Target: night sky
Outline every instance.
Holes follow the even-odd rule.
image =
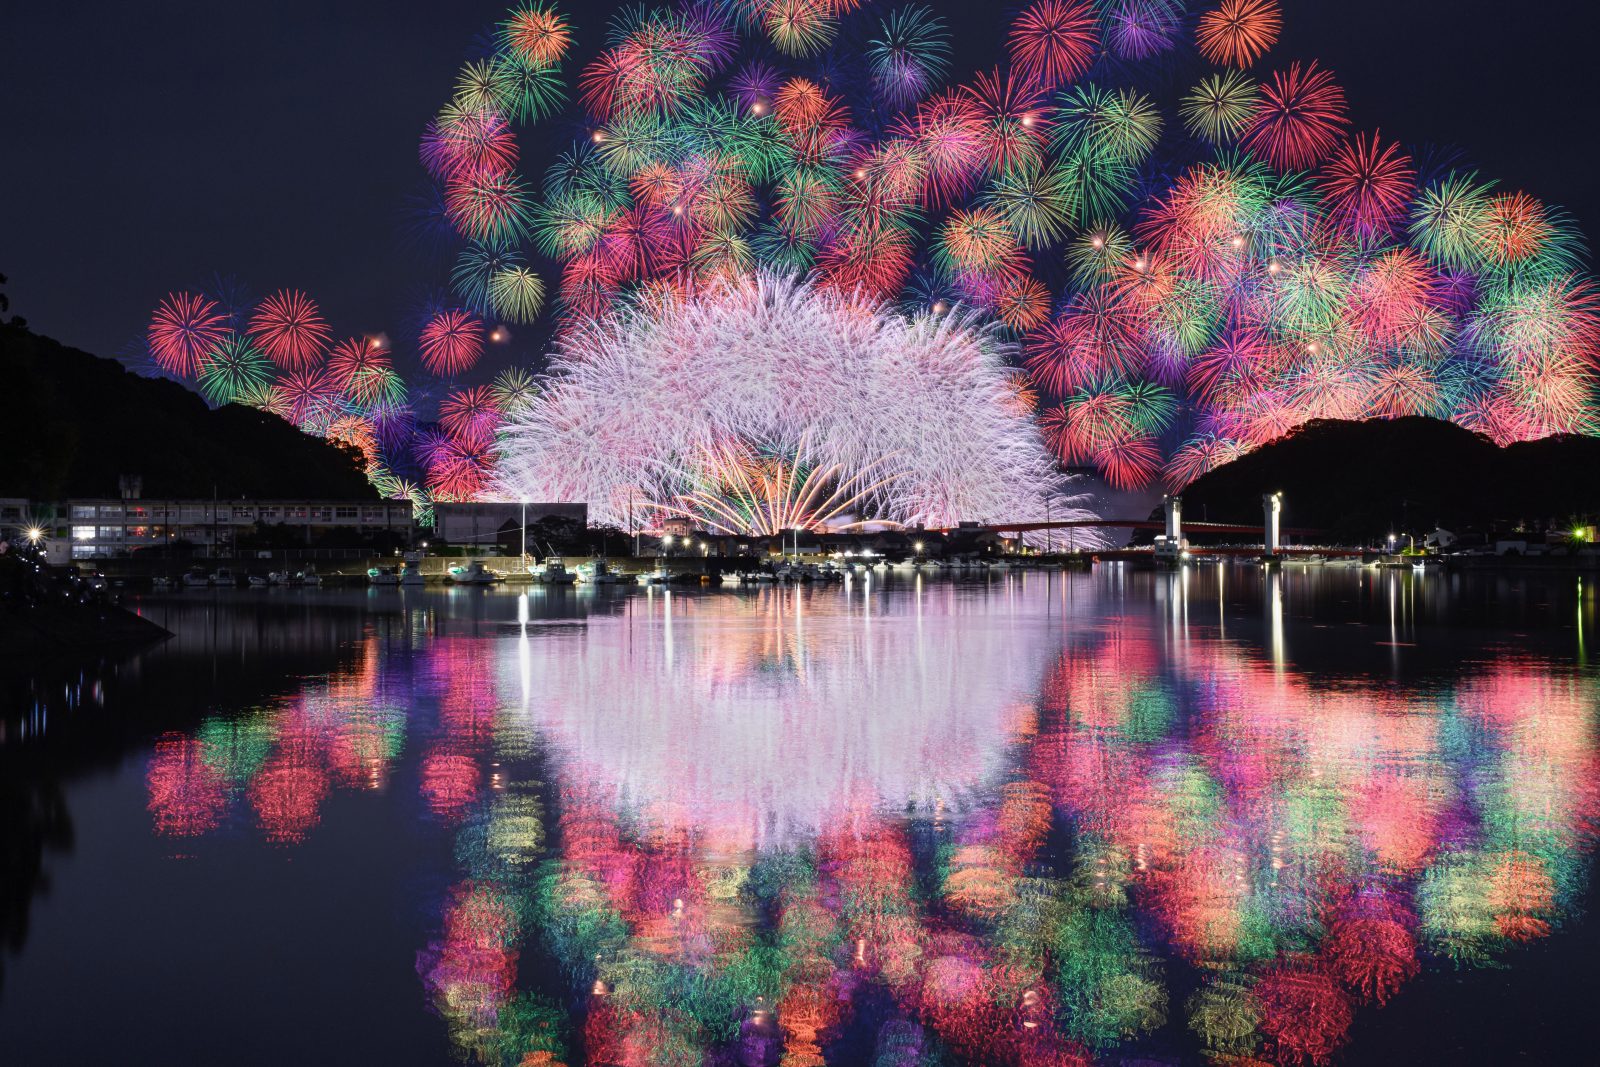
[[[415,143],[423,125],[446,98],[469,45],[507,6],[494,0],[443,3],[415,0],[289,0],[249,5],[169,1],[153,3],[40,3],[11,5],[0,38],[0,72],[8,126],[0,182],[0,273],[9,274],[12,309],[39,331],[105,356],[140,336],[149,311],[168,290],[204,284],[213,272],[236,275],[258,296],[278,286],[300,286],[316,296],[338,332],[398,331],[410,291],[433,272],[402,249],[404,198],[423,184]],[[1285,0],[1286,34],[1265,65],[1316,57],[1332,69],[1348,91],[1355,123],[1403,141],[1454,144],[1486,175],[1567,208],[1590,235],[1600,226],[1600,158],[1590,114],[1600,96],[1600,68],[1592,57],[1600,16],[1585,0],[1529,5],[1490,0]],[[957,43],[953,80],[998,61],[1012,6],[937,0]],[[550,155],[580,131],[546,122],[523,135],[523,172],[536,180]],[[592,55],[616,3],[565,3],[580,33],[579,62]]]

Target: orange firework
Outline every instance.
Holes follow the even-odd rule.
[[[1210,61],[1218,65],[1249,66],[1277,42],[1282,24],[1282,16],[1277,0],[1224,0],[1219,7],[1202,15],[1197,25],[1196,38],[1198,49]]]

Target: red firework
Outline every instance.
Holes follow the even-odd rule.
[[[224,338],[227,332],[227,316],[219,312],[216,303],[200,295],[180,292],[171,294],[160,303],[154,313],[148,331],[148,339],[152,353],[158,365],[169,372],[189,377],[197,373],[209,350]]]
[[[469,239],[486,242],[524,237],[527,233],[530,201],[520,179],[513,174],[496,171],[481,170],[459,173],[448,182],[445,191],[445,216],[458,232]]]
[[[1377,242],[1388,238],[1404,215],[1415,188],[1416,172],[1410,160],[1394,142],[1383,144],[1376,132],[1370,135],[1359,134],[1341,146],[1325,164],[1318,179],[1328,203],[1330,221],[1361,240]]]
[[[965,90],[981,117],[984,132],[983,151],[985,166],[994,174],[1039,165],[1043,159],[1049,116],[1045,91],[1037,85],[1009,74],[1002,76],[997,70],[978,75],[975,85]]]
[[[847,293],[860,290],[870,296],[882,298],[890,296],[902,286],[912,263],[912,239],[905,230],[894,226],[857,225],[848,227],[837,241],[819,257],[818,267],[825,282],[831,288]]]
[[[446,822],[455,822],[461,818],[477,795],[482,772],[470,755],[446,750],[431,753],[424,758],[421,770],[420,791],[434,813]]]
[[[1137,368],[1141,355],[1137,323],[1104,289],[1098,288],[1074,296],[1064,313],[1031,339],[1025,349],[1027,369],[1040,384],[1059,395],[1082,387],[1107,374],[1127,373]]]
[[[1220,65],[1249,66],[1276,43],[1282,27],[1282,15],[1277,0],[1224,0],[1219,7],[1202,15],[1197,23],[1196,40],[1199,51],[1211,62]]]
[[[428,462],[428,486],[437,500],[470,500],[476,498],[487,486],[492,469],[491,442],[478,440],[471,441],[446,436],[441,447],[437,448]]]
[[[503,173],[515,168],[518,158],[518,145],[509,123],[497,113],[488,110],[458,112],[430,122],[421,140],[420,155],[425,168],[437,179],[442,180],[483,172]]]
[[[1309,168],[1327,157],[1338,144],[1343,126],[1348,124],[1344,91],[1327,71],[1320,70],[1314,62],[1303,67],[1297,62],[1286,71],[1278,71],[1261,86],[1259,101],[1250,125],[1241,140],[1244,147],[1265,157],[1273,166],[1284,170]]]
[[[1043,428],[1047,441],[1063,462],[1071,464],[1094,459],[1096,455],[1137,436],[1132,424],[1127,401],[1107,388],[1078,394],[1070,404],[1057,407],[1047,412],[1043,420]]]
[[[1037,0],[1021,12],[1013,24],[1010,34],[1011,66],[1022,76],[1047,88],[1054,88],[1080,77],[1092,64],[1099,44],[1093,7],[1087,0]]]
[[[837,151],[849,123],[849,112],[814,82],[796,77],[789,80],[777,92],[773,107],[776,120],[793,145],[797,163],[802,164],[819,164]]]
[[[453,438],[465,442],[477,442],[492,438],[500,418],[500,410],[492,391],[488,386],[475,386],[451,393],[440,404],[440,424]]]
[[[329,422],[337,413],[337,397],[339,390],[331,375],[322,369],[308,368],[287,374],[278,383],[283,405],[281,415],[302,428],[315,427]]]
[[[1124,490],[1142,488],[1154,480],[1161,467],[1160,449],[1154,439],[1146,434],[1109,443],[1095,452],[1092,457],[1094,463],[1113,488]]]
[[[996,304],[996,313],[1008,328],[1018,333],[1024,333],[1036,329],[1048,321],[1050,310],[1050,292],[1042,283],[1028,276],[1019,276],[1007,279],[1001,287]]]
[[[331,332],[315,303],[305,294],[297,290],[280,290],[261,302],[250,321],[249,332],[272,361],[285,369],[296,370],[306,368],[317,362],[331,338]]]
[[[450,309],[437,314],[423,329],[419,337],[422,363],[429,372],[440,375],[449,375],[463,372],[475,364],[483,349],[482,322],[467,312],[457,309]]]
[[[1353,1017],[1353,1011],[1349,1000],[1333,979],[1319,966],[1286,964],[1261,978],[1254,991],[1262,1010],[1261,1029],[1274,1043],[1278,1063],[1325,1063],[1334,1051],[1345,1042]]]
[[[154,817],[156,834],[173,836],[197,836],[216,828],[226,805],[226,781],[204,759],[203,747],[198,740],[170,732],[156,743],[147,771],[148,807]]]
[[[377,340],[366,338],[350,338],[334,347],[328,360],[327,369],[331,382],[336,389],[360,404],[371,405],[386,397],[395,378],[390,359],[390,354]]]
[[[1212,404],[1249,395],[1264,381],[1266,374],[1280,357],[1261,334],[1252,329],[1239,329],[1230,333],[1211,349],[1199,355],[1192,361],[1188,373],[1188,386]]]

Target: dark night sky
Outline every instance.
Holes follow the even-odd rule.
[[[423,179],[414,148],[422,125],[446,97],[468,43],[507,6],[496,0],[289,0],[252,4],[158,0],[154,3],[39,3],[11,5],[0,33],[0,77],[7,129],[0,169],[0,271],[9,275],[13,309],[40,331],[106,356],[140,333],[149,310],[168,289],[201,284],[214,271],[236,274],[258,295],[284,284],[303,287],[319,298],[338,331],[396,330],[409,286],[429,273],[397,250],[403,200]],[[1600,19],[1589,0],[1522,4],[1492,0],[1285,0],[1286,33],[1268,64],[1316,56],[1333,69],[1350,94],[1354,120],[1408,143],[1425,140],[1459,145],[1485,174],[1568,208],[1590,234],[1600,228],[1600,156],[1589,115],[1600,98],[1600,67],[1591,54]],[[1009,5],[933,0],[956,32],[958,73],[998,60]],[[617,3],[569,3],[587,56]],[[524,173],[538,177],[549,147],[567,141],[567,132],[546,125],[524,139]]]

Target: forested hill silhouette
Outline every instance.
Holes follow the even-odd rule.
[[[1366,421],[1318,420],[1198,479],[1182,491],[1186,520],[1261,521],[1263,492],[1283,491],[1285,524],[1325,531],[1333,541],[1369,541],[1388,532],[1425,532],[1437,525],[1453,530],[1486,528],[1492,523],[1562,523],[1573,517],[1600,514],[1600,437],[1560,436],[1500,448],[1488,439],[1449,422],[1421,417]]]
[[[275,415],[233,404],[212,411],[198,395],[171,381],[139,377],[112,360],[97,357],[36,334],[15,321],[0,327],[0,395],[7,397],[6,431],[0,473],[0,495],[48,501],[87,496],[118,496],[120,475],[140,475],[145,497],[229,498],[378,499],[364,475],[359,451],[307,435]]]

